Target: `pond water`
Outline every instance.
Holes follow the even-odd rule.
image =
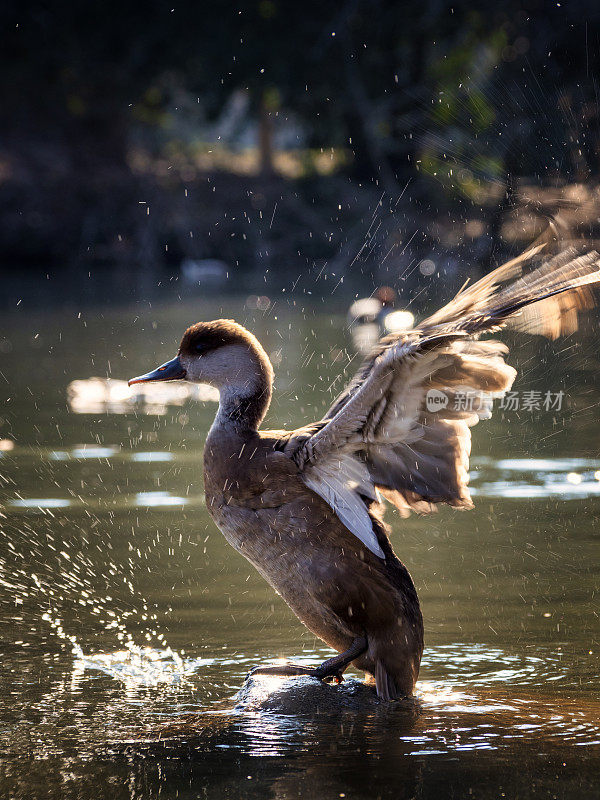
[[[425,616],[426,644],[416,704],[377,704],[361,692],[355,677],[311,705],[312,684],[292,702],[265,710],[233,699],[252,665],[280,657],[316,662],[332,654],[304,628],[251,567],[228,546],[207,515],[203,501],[201,467],[203,442],[217,405],[192,398],[177,405],[97,407],[68,406],[68,385],[94,376],[127,379],[171,358],[185,325],[219,315],[234,317],[254,329],[277,365],[276,396],[266,424],[276,428],[317,419],[356,364],[341,315],[289,303],[261,312],[247,312],[242,302],[218,300],[104,310],[30,312],[22,305],[4,316],[0,339],[0,380],[5,390],[0,429],[0,793],[1,797],[96,798],[99,791],[112,798],[289,798],[600,797],[600,690],[599,547],[600,481],[598,343],[593,327],[555,344],[513,338],[518,392],[565,393],[561,408],[504,408],[474,430],[472,481],[476,510],[402,519],[390,513],[393,546],[415,577]]]

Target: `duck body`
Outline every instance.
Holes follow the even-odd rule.
[[[371,511],[374,526],[380,527],[380,540],[387,551],[383,561],[364,546],[357,552],[355,539],[324,500],[305,486],[295,463],[280,449],[290,434],[285,432],[230,431],[217,424],[209,431],[204,454],[204,475],[207,509],[229,543],[248,560],[281,596],[296,615],[314,634],[338,652],[347,651],[358,636],[366,636],[369,648],[352,664],[372,676],[379,675],[379,683],[390,683],[390,694],[411,695],[417,679],[423,647],[423,621],[416,590],[407,569],[395,555],[375,508]]]
[[[382,520],[382,497],[403,513],[429,513],[441,503],[466,510],[472,506],[468,485],[471,426],[491,415],[493,398],[501,397],[511,387],[517,371],[503,360],[509,349],[499,341],[479,339],[508,325],[553,338],[576,330],[579,310],[593,306],[592,286],[600,283],[600,256],[595,252],[580,254],[568,249],[545,261],[541,255],[542,243],[468,287],[464,287],[450,303],[409,331],[394,333],[381,340],[321,420],[293,431],[259,430],[271,401],[273,368],[257,338],[231,319],[197,323],[186,330],[175,358],[150,373],[133,379],[129,383],[184,379],[217,387],[220,405],[204,449],[204,477],[207,509],[230,544],[258,569],[303,623],[317,636],[340,653],[315,669],[289,664],[284,674],[311,674],[321,679],[338,678],[350,662],[374,680],[379,698],[389,700],[413,693],[423,649],[423,623],[416,591],[408,571],[392,550],[388,531]],[[525,275],[522,268],[537,260],[537,267]]]

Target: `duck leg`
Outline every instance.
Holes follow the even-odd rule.
[[[368,645],[366,637],[362,636],[355,639],[349,649],[344,652],[325,661],[318,667],[314,669],[312,674],[320,680],[335,679],[339,684],[343,679],[343,673],[351,662],[367,650]]]
[[[323,662],[320,666],[313,668],[301,665],[289,664],[266,666],[258,666],[251,670],[248,676],[260,674],[283,676],[308,675],[323,681],[335,680],[339,684],[343,679],[343,673],[350,663],[366,650],[368,645],[366,637],[357,637],[348,650]]]

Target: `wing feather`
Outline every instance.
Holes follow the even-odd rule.
[[[593,285],[600,283],[600,256],[595,251],[580,254],[569,248],[520,278],[522,267],[538,258],[543,246],[539,244],[491,273],[472,286],[463,288],[452,301],[420,324],[419,328],[384,338],[320,422],[296,432],[286,441],[285,452],[295,461],[307,486],[326,500],[349,530],[378,557],[384,557],[367,509],[379,491],[403,513],[432,511],[440,502],[463,508],[472,507],[468,486],[469,457],[471,444],[470,427],[491,415],[493,398],[501,396],[512,386],[517,371],[504,362],[508,349],[503,343],[491,340],[479,341],[477,336],[509,325],[553,338],[576,329],[580,311],[594,305]],[[440,402],[433,406],[428,400],[434,395]]]
[[[364,498],[376,500],[376,494],[366,466],[349,454],[340,454],[317,466],[308,467],[304,472],[303,479],[307,486],[321,496],[330,506],[344,525],[373,553],[383,559],[384,554],[378,542]]]

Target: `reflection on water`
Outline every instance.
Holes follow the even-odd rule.
[[[190,400],[202,402],[218,402],[218,391],[212,387],[205,384],[196,384],[177,382],[153,383],[152,385],[136,384],[131,388],[127,381],[108,378],[93,378],[74,380],[66,387],[69,406],[74,413],[83,414],[105,413],[116,414],[123,414],[136,410],[142,413],[154,415],[165,415],[170,406],[182,406]]]
[[[34,508],[38,509],[68,507],[71,503],[70,499],[58,498],[19,498],[8,500],[6,504],[14,508]]]
[[[111,798],[182,797],[264,798],[383,797],[592,797],[597,789],[600,743],[597,520],[600,515],[600,462],[593,408],[600,396],[585,364],[594,362],[595,344],[582,342],[582,370],[549,356],[539,343],[517,350],[531,382],[535,363],[547,385],[570,386],[571,415],[560,419],[501,417],[475,429],[471,481],[477,509],[457,515],[447,508],[432,517],[392,518],[394,547],[413,572],[425,615],[426,645],[416,703],[382,705],[355,674],[338,688],[307,679],[273,680],[239,690],[252,666],[279,658],[316,664],[331,653],[304,630],[253,569],[224,542],[205,512],[200,464],[203,440],[216,408],[213,403],[146,399],[91,398],[87,410],[64,407],[66,387],[83,376],[104,373],[123,379],[169,358],[186,321],[215,315],[214,303],[204,308],[174,308],[80,322],[46,315],[35,342],[22,334],[31,321],[14,319],[6,335],[13,343],[13,398],[0,423],[0,725],[0,796],[95,799],[101,786]],[[340,388],[337,373],[345,363],[343,324],[320,312],[309,317],[279,310],[276,326],[268,314],[246,321],[239,307],[229,306],[218,312],[248,322],[270,350],[283,350],[270,426],[300,424],[321,415],[324,387]]]
[[[143,507],[171,506],[186,505],[189,499],[170,495],[168,492],[160,491],[154,492],[141,492],[136,494],[135,499],[135,505]]]
[[[556,497],[565,500],[587,498],[600,495],[600,459],[508,459],[474,458],[470,478],[470,486],[473,497],[484,498],[511,498],[532,500]],[[44,498],[6,497],[3,502],[10,508],[36,510],[78,506],[95,509],[107,501],[112,506],[149,507],[165,507],[203,504],[202,495],[179,496],[166,490],[152,491],[142,491],[129,495],[122,492],[106,501],[80,493],[71,498],[50,497]],[[189,453],[168,451],[130,452],[118,446],[105,447],[86,445],[67,450],[39,451],[36,459],[63,462],[98,459],[139,463],[159,463],[189,461]],[[12,453],[13,459],[31,459],[31,453],[17,450]]]
[[[157,451],[155,452],[136,452],[131,454],[131,460],[135,462],[166,462],[174,460],[174,454],[170,452],[163,452]]]
[[[49,456],[50,460],[63,461],[73,459],[87,459],[108,458],[119,452],[120,448],[117,446],[103,447],[92,445],[84,445],[79,447],[74,448],[70,451],[50,451]]]
[[[473,496],[484,497],[497,497],[530,499],[556,497],[564,500],[590,497],[600,495],[600,460],[592,459],[500,459],[496,461],[489,459],[473,459],[476,470],[471,473],[471,486]]]

